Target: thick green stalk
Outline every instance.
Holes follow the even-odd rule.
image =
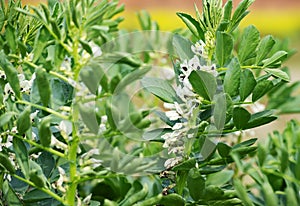
[[[31,140],[24,138],[21,136],[17,135],[14,133],[9,133],[9,135],[11,135],[26,142],[31,145],[48,152],[59,157],[66,158],[65,154],[64,154],[49,147],[45,147],[40,144],[37,143]]]
[[[65,120],[69,120],[69,117],[62,114],[58,112],[57,112],[54,110],[40,105],[25,101],[21,100],[17,101],[16,103],[27,105],[34,107],[38,109],[40,109],[56,116],[60,118]]]

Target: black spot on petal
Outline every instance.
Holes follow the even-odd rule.
[[[184,66],[181,68],[185,71],[187,71],[189,69],[185,66]]]

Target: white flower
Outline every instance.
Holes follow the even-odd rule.
[[[91,41],[91,46],[93,54],[93,57],[98,57],[102,55],[102,51],[100,47],[94,43],[92,42]]]
[[[29,93],[32,87],[33,82],[36,76],[35,77],[35,73],[31,76],[33,77],[29,80],[26,80],[24,74],[18,74],[18,78],[20,83],[20,87],[21,91],[19,92],[25,93]],[[4,96],[3,101],[5,102],[10,96],[13,101],[16,99],[15,98],[15,94],[10,84],[8,83],[6,83],[4,87]]]
[[[191,46],[191,51],[192,49],[193,53],[199,56],[202,56],[203,58],[207,58],[207,54],[206,49],[205,50],[206,44],[201,40],[197,42],[196,43],[196,44]]]
[[[58,180],[54,183],[52,185],[53,188],[65,193],[66,191],[67,190],[63,187],[63,183],[68,181],[67,178],[66,173],[64,169],[60,167],[57,167],[59,172],[59,176]]]
[[[71,134],[73,129],[72,128],[72,122],[67,120],[62,120],[58,126],[58,128],[60,131],[61,132],[66,133],[64,134],[69,135]]]
[[[200,70],[201,68],[200,61],[198,57],[198,56],[195,55],[192,59],[189,60],[189,67],[191,68],[191,72],[193,70]]]
[[[173,167],[179,163],[183,160],[183,158],[179,156],[180,157],[171,158],[167,160],[166,161],[164,164],[164,166],[168,169]]]
[[[218,76],[218,72],[216,70],[216,65],[214,64],[210,66],[204,66],[201,68],[202,70],[212,74],[215,78],[216,77]]]
[[[6,80],[6,76],[4,71],[0,70],[0,78]]]
[[[186,101],[187,98],[195,98],[196,96],[194,92],[187,87],[183,86],[182,88],[182,86],[178,86],[176,89],[176,93],[178,96],[179,98],[180,96],[181,100]]]
[[[68,146],[64,143],[55,138],[56,137],[52,135],[51,138],[51,146],[54,147],[64,150],[67,150],[68,148]]]
[[[177,111],[172,110],[170,111],[165,112],[166,116],[172,121],[174,121],[180,119],[181,117],[177,112]]]
[[[183,127],[183,123],[176,123],[172,128],[172,130],[177,130],[182,128]]]
[[[4,102],[11,96],[14,101],[14,92],[11,87],[9,83],[6,83],[4,87],[4,91],[3,100]]]

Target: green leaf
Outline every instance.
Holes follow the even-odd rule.
[[[93,107],[91,108],[86,106],[82,104],[79,104],[79,109],[80,115],[82,119],[82,120],[87,127],[92,133],[97,134],[99,129],[99,125],[97,120],[96,117],[95,109]]]
[[[1,189],[4,192],[2,193],[5,198],[7,205],[20,206],[22,206],[23,205],[17,194],[15,192],[11,186],[8,182],[9,181],[4,181],[4,182]],[[1,197],[1,201],[2,203],[2,199]]]
[[[294,191],[292,187],[287,187],[285,190],[286,197],[287,199],[287,203],[285,204],[290,205],[298,205],[297,196],[298,196],[295,191]]]
[[[263,195],[266,205],[278,205],[278,201],[277,197],[270,184],[268,183],[270,182],[265,181],[262,185],[262,189]]]
[[[235,107],[233,110],[233,120],[234,124],[237,129],[244,129],[244,128],[247,124],[251,117],[251,115],[247,110],[242,107]]]
[[[38,30],[36,36],[33,49],[33,60],[31,60],[35,63],[39,59],[48,43],[49,35],[49,33],[47,29],[43,26]]]
[[[40,166],[35,162],[31,160],[29,162],[30,171],[29,175],[30,181],[31,181],[38,187],[46,187],[47,179],[43,173],[43,172]]]
[[[234,187],[237,193],[237,196],[242,200],[243,204],[243,205],[248,206],[254,206],[254,205],[251,200],[247,193],[247,192],[242,183],[239,179],[235,179],[233,180],[234,182]]]
[[[245,127],[244,129],[248,129],[260,126],[271,122],[277,119],[277,117],[275,116],[273,116],[273,111],[271,110],[264,110],[266,111],[259,112],[251,115],[251,117],[248,123]]]
[[[17,129],[20,135],[22,135],[30,128],[31,124],[30,113],[31,115],[31,109],[32,108],[29,107],[25,108],[23,112],[20,114],[17,120]]]
[[[52,154],[44,151],[39,156],[37,160],[37,162],[40,166],[41,167],[44,174],[47,178],[49,178],[54,170],[54,169],[58,169],[56,167],[56,162]]]
[[[269,36],[265,36],[260,42],[257,48],[257,52],[256,61],[255,65],[259,65],[267,56],[268,55],[275,44],[275,41],[271,35],[267,35]]]
[[[29,176],[29,156],[28,151],[26,147],[26,146],[23,141],[15,137],[13,139],[13,147],[16,155],[16,159],[21,169],[21,170],[27,179]]]
[[[51,97],[52,102],[51,104],[53,109],[59,109],[60,107],[71,103],[73,99],[74,93],[74,87],[69,84],[59,79],[52,78],[50,84],[51,84],[52,98]],[[33,87],[34,89],[34,84]],[[34,83],[35,85],[35,82]]]
[[[189,77],[189,80],[195,92],[205,99],[210,101],[214,99],[213,98],[216,92],[217,86],[216,78],[211,74],[207,72],[203,71],[199,70],[201,71],[192,71]]]
[[[0,66],[4,71],[6,75],[6,77],[11,87],[14,92],[16,97],[19,99],[21,99],[21,95],[20,90],[21,90],[20,86],[20,82],[19,81],[17,69],[9,62],[6,56],[3,51],[0,51]]]
[[[42,201],[45,202],[45,200],[51,198],[51,196],[42,191],[38,189],[33,189],[29,191],[24,195],[23,199],[24,201],[25,202],[31,204],[35,203],[36,202]]]
[[[290,81],[290,79],[289,75],[285,72],[279,69],[264,69],[264,71],[270,74],[272,74],[272,75],[281,79],[288,82]]]
[[[112,129],[116,129],[116,124],[114,118],[114,109],[115,109],[112,103],[112,100],[110,99],[109,98],[106,102],[105,107],[105,111],[107,116],[107,120],[109,124]]]
[[[184,206],[185,204],[185,202],[183,198],[179,195],[175,193],[172,193],[162,197],[162,200],[158,203],[165,206]]]
[[[232,148],[228,145],[224,143],[220,142],[217,144],[217,148],[218,152],[219,153],[221,157],[228,157],[230,152],[231,152],[231,150]]]
[[[45,147],[49,147],[51,143],[51,136],[52,134],[50,128],[51,118],[52,117],[48,116],[44,118],[43,118],[40,123],[39,127],[39,131],[38,132],[41,145]]]
[[[2,8],[0,8],[0,30],[1,32],[4,25],[5,17],[5,16],[4,12]]]
[[[50,20],[51,25],[53,33],[55,34],[57,39],[60,39],[61,37],[60,29],[59,28],[56,21],[52,19],[53,20]]]
[[[37,68],[36,71],[36,80],[40,97],[42,103],[46,108],[49,104],[51,96],[51,92],[50,85],[48,80],[46,71],[45,70],[41,68]]]
[[[5,36],[8,44],[12,52],[12,53],[16,53],[17,47],[17,40],[15,31],[16,31],[10,23],[8,23],[5,30]]]
[[[0,127],[2,127],[8,123],[9,123],[13,116],[17,115],[16,114],[15,112],[7,112],[5,113],[0,116]]]
[[[176,121],[172,121],[166,116],[165,112],[159,111],[154,111],[154,112],[163,122],[172,127],[176,124]]]
[[[187,180],[187,187],[189,191],[190,196],[194,199],[193,200],[197,201],[202,198],[203,198],[205,191],[205,179],[204,179],[196,168],[194,168],[189,171],[189,172]]]
[[[148,192],[148,187],[146,183],[141,189],[137,190],[131,195],[123,202],[122,203],[121,205],[124,206],[131,206],[135,203],[139,201],[144,199],[147,196]]]
[[[143,139],[147,140],[148,141],[156,141],[161,142],[164,140],[160,137],[165,134],[174,131],[170,128],[158,128],[160,129],[156,129],[148,131],[143,134]]]
[[[230,21],[231,17],[232,9],[233,7],[232,0],[228,0],[225,5],[224,7],[223,14],[223,21],[228,22],[226,21]]]
[[[197,37],[197,39],[201,39],[203,40],[205,39],[203,30],[201,28],[199,22],[194,19],[194,18],[189,15],[184,13],[178,13],[180,12],[176,13],[182,20],[186,25],[195,37]]]
[[[267,67],[271,68],[280,66],[281,63],[283,59],[287,58],[287,54],[289,54],[285,51],[278,51],[269,58],[262,61],[263,65],[263,68],[267,68]]]
[[[151,70],[151,67],[148,67],[144,68],[138,69],[128,74],[120,81],[118,85],[114,91],[114,92],[118,93],[122,91],[126,88],[126,86],[141,78],[148,72]]]
[[[226,94],[222,93],[221,93],[214,96],[214,102],[215,102],[213,110],[214,123],[216,127],[218,130],[222,130],[224,128],[226,117],[227,104],[226,103]]]
[[[259,166],[263,166],[264,162],[265,162],[267,156],[267,152],[268,154],[266,147],[265,149],[263,145],[259,145],[257,155]]]
[[[144,77],[141,81],[143,88],[150,92],[165,102],[172,103],[175,101],[178,101],[178,98],[175,91],[171,85],[166,81],[158,78],[146,77]]]
[[[255,102],[265,95],[267,93],[273,88],[273,84],[272,81],[268,80],[264,79],[266,80],[264,80],[257,82],[256,86],[254,88],[252,96],[252,101]]]
[[[281,149],[280,164],[280,168],[282,173],[285,173],[286,170],[289,165],[289,155],[288,151],[284,148]]]
[[[216,41],[216,58],[220,67],[223,67],[229,60],[232,54],[233,48],[233,41],[232,36],[224,32],[217,32]]]
[[[172,41],[173,46],[177,54],[181,61],[182,60],[188,60],[194,57],[194,54],[191,49],[192,43],[187,39],[177,34],[175,34]]]
[[[277,107],[272,107],[272,109],[275,108],[273,109],[277,109],[279,110],[281,114],[289,114],[300,113],[300,107],[299,109],[300,101],[300,96],[295,96],[297,97],[293,97],[285,100],[285,102],[281,104]]]
[[[217,197],[222,197],[224,195],[224,191],[220,188],[216,186],[212,185],[207,185],[209,186],[206,186],[204,198],[207,201],[212,200],[216,200]]]
[[[240,65],[237,59],[235,58],[234,58],[227,67],[228,67],[228,71],[227,69],[224,79],[224,88],[225,92],[229,94],[232,97],[237,96],[239,92],[240,83],[240,79],[241,71]]]
[[[259,43],[260,39],[260,34],[258,30],[253,25],[249,25],[243,32],[241,42],[238,44],[240,45],[238,51],[238,57],[241,64],[242,65],[244,65],[247,60],[251,58],[255,57],[255,51]]]
[[[142,30],[151,30],[151,18],[148,12],[144,10],[143,10],[139,12],[138,11],[137,15],[139,22],[139,23],[141,26]]]
[[[1,165],[10,173],[14,174],[16,172],[14,167],[11,162],[11,161],[6,155],[1,152],[0,155],[0,165]]]
[[[249,139],[247,140],[242,142],[235,145],[233,145],[232,149],[235,149],[233,150],[240,148],[246,147],[250,147],[250,146],[254,145],[257,140],[257,138],[251,138],[253,139]]]
[[[231,32],[235,30],[238,26],[241,21],[249,12],[247,10],[250,5],[255,1],[253,0],[242,0],[238,5],[232,17],[230,25],[229,32]]]
[[[93,53],[92,49],[88,42],[84,40],[82,40],[80,39],[79,41],[83,49],[87,52],[92,55]]]
[[[99,77],[94,71],[93,67],[92,67],[88,65],[84,67],[83,67],[80,72],[80,76],[82,80],[92,94],[97,94],[99,86],[100,79],[103,77],[104,77],[104,72],[102,77]]]
[[[225,170],[223,171],[211,174],[209,174],[206,180],[206,185],[212,185],[220,187],[222,186],[231,180],[234,174],[234,171],[230,170]]]
[[[190,159],[178,164],[172,168],[172,170],[177,171],[188,171],[192,168],[195,167],[196,161],[196,159],[194,158],[192,158]]]
[[[242,71],[240,79],[240,89],[239,87],[240,100],[243,101],[251,94],[256,85],[256,81],[254,76],[251,70],[245,69],[246,70]]]

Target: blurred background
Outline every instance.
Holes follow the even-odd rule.
[[[251,24],[255,25],[263,35],[271,34],[276,37],[283,38],[288,38],[290,42],[290,48],[298,50],[296,54],[289,59],[286,65],[290,68],[292,81],[300,81],[300,0],[256,0],[250,8],[250,12],[241,23],[241,28]],[[139,26],[136,13],[141,10],[147,10],[150,14],[153,20],[157,21],[162,31],[170,31],[177,28],[184,27],[184,25],[176,14],[176,12],[183,12],[188,13],[194,16],[194,4],[201,8],[202,0],[124,0],[120,0],[120,3],[125,4],[125,11],[121,14],[125,19],[120,25],[121,28],[131,30],[139,28]],[[300,115],[283,115],[275,122],[258,129],[259,136],[266,136],[268,132],[275,130],[275,129],[282,130],[289,119],[294,118],[300,120]],[[47,1],[30,0],[32,1],[23,0],[23,4],[27,3],[32,4],[36,4]],[[235,7],[241,0],[233,0]]]

